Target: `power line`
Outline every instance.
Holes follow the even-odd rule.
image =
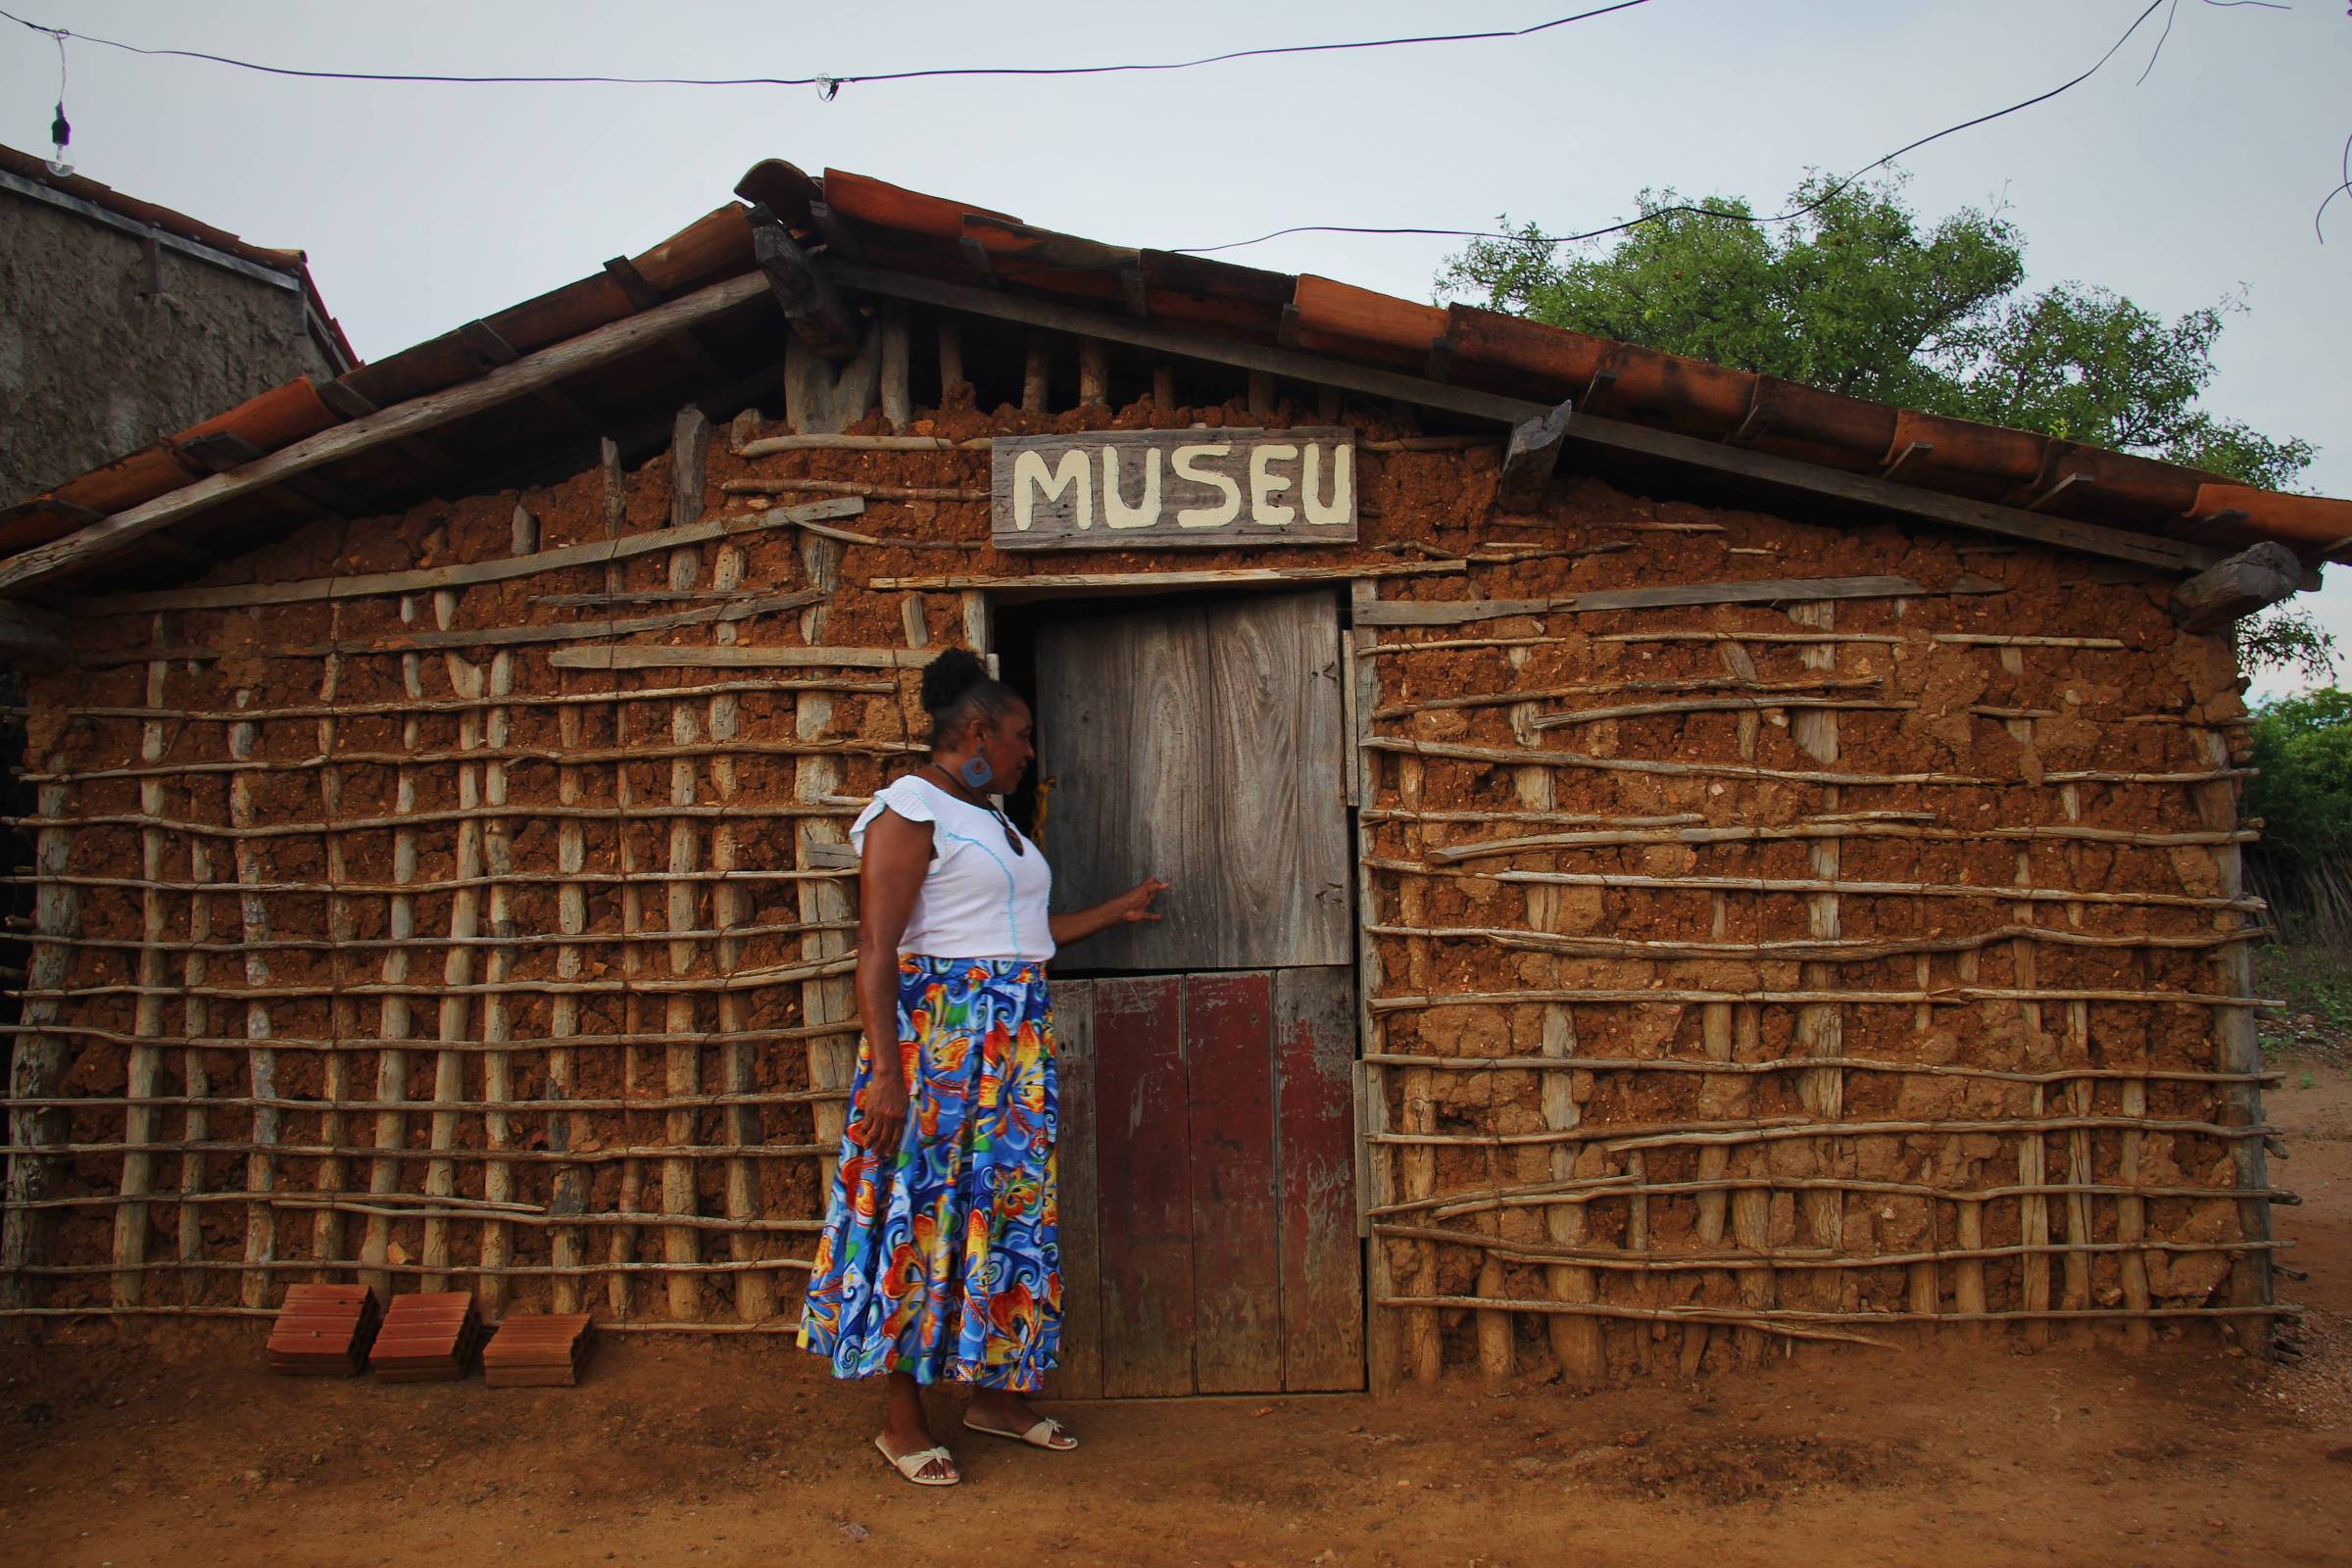
[[[1055,67],[956,67],[857,74],[825,74],[798,76],[701,77],[580,75],[416,74],[331,71],[275,66],[202,51],[146,47],[38,24],[0,9],[1,18],[63,42],[69,38],[147,57],[188,59],[278,76],[344,81],[475,85],[502,84],[567,85],[595,84],[712,87],[816,87],[828,102],[843,85],[948,78],[1054,77],[1181,71],[1249,59],[1521,38],[1647,4],[1650,0],[1619,1],[1517,28],[1253,48],[1178,61]]]
[[[2088,69],[2057,86],[2000,109],[1938,129],[1885,154],[1829,185],[1811,200],[1787,212],[1763,217],[1705,205],[1678,203],[1664,206],[1627,220],[1570,235],[1413,226],[1301,224],[1284,227],[1250,239],[1207,246],[1170,247],[1179,254],[1205,255],[1250,247],[1294,234],[1318,233],[1423,236],[1508,241],[1553,247],[1608,237],[1674,216],[1705,217],[1764,225],[1793,221],[1816,211],[1867,175],[1931,143],[2021,112],[2056,98],[2093,77],[2168,0],[2153,0]],[[2237,4],[2268,3],[2268,0],[2233,0]]]

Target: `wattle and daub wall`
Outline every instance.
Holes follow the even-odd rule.
[[[1908,1341],[1928,1322],[1962,1333],[2261,1334],[2271,1305],[2264,1175],[2231,769],[2241,709],[2227,641],[2179,635],[2154,578],[1981,538],[1649,503],[1567,474],[1538,515],[1494,514],[1495,446],[1359,421],[1362,543],[1340,550],[1009,557],[989,548],[987,435],[1117,426],[1294,423],[1289,407],[976,412],[965,388],[911,428],[961,448],[734,454],[786,424],[682,425],[671,457],[290,539],[222,567],[207,591],[88,606],[85,667],[32,681],[27,721],[37,918],[15,1056],[7,1284],[18,1308],[257,1310],[310,1278],[477,1288],[488,1305],[588,1306],[612,1323],[789,1323],[816,1230],[853,1050],[846,818],[916,750],[916,665],[987,624],[970,578],[1254,566],[1370,568],[1348,609],[1359,823],[1374,1380],[1558,1363],[1580,1377],[1649,1364],[1725,1365],[1808,1335]],[[1889,575],[1919,585],[1897,597],[1586,609],[1404,626],[1374,604],[1543,599],[1610,588]]]

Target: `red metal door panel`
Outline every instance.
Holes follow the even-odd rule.
[[[1102,1217],[1100,1261],[1102,1384],[1107,1397],[1194,1393],[1195,1303],[1189,1109],[1182,1033],[1182,988],[1178,976],[1099,979],[1094,984],[1097,1106],[1097,1174]]]
[[[1276,1207],[1275,1109],[1271,1048],[1273,985],[1267,971],[1189,975],[1184,982],[1185,1060],[1189,1079],[1194,1295],[1200,1337],[1195,1353],[1196,1389],[1204,1394],[1268,1391],[1282,1387],[1281,1263]]]
[[[1357,1233],[1352,1101],[1354,1027],[1353,972],[1346,967],[1285,969],[1276,972],[1272,1023],[1280,1181],[1282,1345],[1282,1388],[1289,1391],[1351,1391],[1364,1387],[1362,1250]]]

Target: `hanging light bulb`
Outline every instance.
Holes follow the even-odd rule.
[[[64,177],[72,174],[74,171],[67,150],[70,144],[72,129],[65,107],[68,73],[66,40],[69,35],[64,29],[52,29],[52,35],[59,54],[60,77],[59,95],[50,131],[53,144],[53,157],[46,162],[46,169],[53,176]]]
[[[51,137],[54,147],[54,156],[46,162],[46,170],[54,176],[63,177],[73,174],[74,170],[67,151],[71,138],[72,129],[61,101],[57,106],[51,128]]]

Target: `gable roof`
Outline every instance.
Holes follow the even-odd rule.
[[[2263,539],[2287,545],[2306,565],[2352,558],[2352,502],[2262,490],[2158,460],[1912,411],[1466,306],[1419,304],[1317,276],[1280,273],[1186,254],[1122,247],[1032,226],[1003,213],[835,170],[817,177],[772,160],[749,171],[730,203],[643,254],[325,383],[294,381],[0,514],[0,594],[158,559],[139,544],[195,524],[232,544],[324,511],[363,516],[468,477],[498,480],[633,419],[665,426],[679,400],[731,388],[746,403],[774,380],[795,287],[823,282],[1389,394],[1473,417],[1505,420],[1571,403],[1570,436],[1606,459],[1709,469],[1720,482],[1778,487],[2188,570]],[[783,268],[774,297],[764,287],[755,222],[770,223],[822,260],[798,281]],[[238,461],[191,461],[188,448],[209,436]]]

